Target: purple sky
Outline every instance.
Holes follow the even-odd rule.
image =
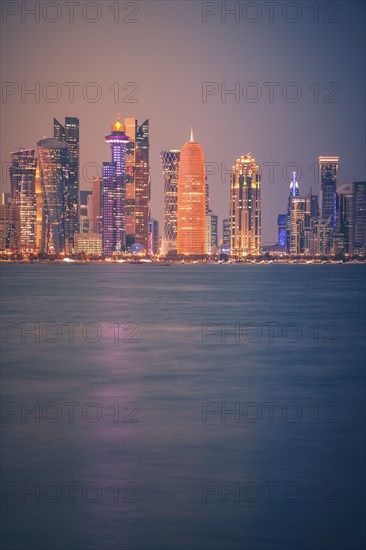
[[[9,81],[19,87],[19,93],[2,97],[2,190],[8,190],[5,166],[9,161],[9,152],[19,147],[35,147],[37,139],[52,136],[52,117],[79,116],[81,132],[81,166],[110,159],[109,147],[104,141],[117,112],[143,120],[149,117],[151,133],[152,215],[161,220],[163,201],[159,150],[167,148],[178,149],[188,140],[192,124],[195,138],[202,146],[210,170],[218,173],[209,176],[211,207],[221,219],[229,214],[229,178],[218,167],[229,169],[237,157],[250,152],[262,167],[262,243],[276,241],[276,216],[285,210],[293,161],[301,166],[302,174],[298,179],[301,193],[318,190],[314,167],[319,155],[340,155],[340,182],[365,179],[365,6],[363,2],[280,2],[280,6],[273,4],[273,15],[265,2],[226,2],[227,8],[238,8],[236,15],[225,14],[223,2],[175,1],[107,2],[81,2],[75,7],[74,22],[70,22],[69,8],[59,1],[59,12],[51,2],[40,2],[40,21],[36,23],[30,14],[22,24],[21,4],[34,9],[35,2],[4,2],[2,29],[2,86],[10,91]],[[22,84],[30,90],[38,81],[41,91],[38,103],[32,95],[21,97]],[[97,83],[101,96],[100,101],[92,102],[95,87],[85,85],[89,82]],[[213,93],[202,100],[203,82],[210,82]],[[74,102],[70,101],[69,88],[64,82],[76,82]],[[220,95],[236,86],[241,97]],[[50,82],[55,82],[62,96],[52,103],[56,88]],[[80,188],[89,188],[84,169]],[[133,97],[137,102],[129,104],[127,95],[138,89]],[[272,182],[268,163],[276,163]],[[119,86],[119,102],[114,102],[117,86]],[[250,101],[256,94],[261,95],[257,102]],[[269,98],[271,87],[274,93],[272,102]],[[297,95],[301,96],[298,101],[289,101]],[[217,12],[205,17],[207,11]]]

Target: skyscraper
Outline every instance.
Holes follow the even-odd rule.
[[[158,220],[152,218],[149,222],[149,255],[157,255],[159,252],[159,224]]]
[[[319,159],[320,193],[320,218],[323,220],[331,220],[331,228],[335,229],[336,225],[336,188],[339,160],[339,156],[325,157],[320,156]]]
[[[184,144],[181,150],[180,156],[178,178],[178,211],[177,234],[177,250],[178,254],[186,255],[203,256],[206,254],[206,186],[204,157],[201,145],[194,141],[192,131],[190,141]]]
[[[44,234],[44,221],[45,223],[44,214],[44,198],[41,181],[40,172],[39,162],[37,162],[35,180],[36,204],[36,247],[38,251],[41,251],[42,245],[42,238]]]
[[[103,217],[103,254],[108,256],[114,253],[119,253],[125,250],[126,244],[126,214],[125,210],[126,192],[125,184],[126,182],[126,147],[128,139],[125,133],[125,127],[120,121],[119,115],[117,115],[117,120],[112,126],[111,134],[105,137],[106,142],[110,144],[111,150],[112,162],[107,162],[103,163],[103,189],[102,193]]]
[[[15,252],[19,250],[20,226],[19,208],[14,198],[13,198],[7,193],[2,193],[0,196],[0,251]]]
[[[102,198],[102,177],[94,177],[92,184],[92,192],[88,200],[88,214],[90,226],[90,233],[102,233],[102,218],[101,214]]]
[[[206,254],[210,255],[215,253],[217,251],[218,241],[218,216],[210,210],[206,214]]]
[[[135,243],[142,245],[148,252],[149,242],[149,229],[151,188],[150,179],[149,152],[149,121],[145,120],[140,126],[135,118],[129,117],[124,120],[126,129],[126,133],[129,139],[126,149],[126,244],[128,248]]]
[[[63,125],[54,117],[54,138],[60,141],[66,142],[69,146],[70,153],[69,172],[69,178],[67,186],[65,190],[66,207],[65,220],[65,239],[73,248],[74,244],[74,234],[79,231],[79,119],[75,117],[65,117],[65,124]]]
[[[103,175],[102,204],[102,247],[104,256],[111,256],[116,250],[116,232],[115,221],[116,199],[116,185],[117,177],[116,175],[117,167],[115,162],[103,162]]]
[[[353,183],[354,193],[354,205],[353,222],[354,226],[353,237],[353,248],[355,254],[366,255],[366,181]]]
[[[285,214],[279,214],[278,217],[277,221],[278,233],[278,245],[284,247],[282,248],[286,248],[286,223],[287,215]]]
[[[160,157],[163,174],[164,194],[164,222],[162,240],[162,253],[166,254],[177,250],[177,221],[178,199],[178,177],[180,154],[180,150],[165,150],[160,152]]]
[[[292,203],[294,198],[299,196],[299,187],[296,176],[296,172],[293,172],[292,179],[290,183],[290,190],[289,194],[288,201],[286,216],[286,246],[287,252],[290,252],[290,248],[291,220],[291,215]]]
[[[230,253],[230,220],[229,218],[225,218],[224,220],[223,218],[223,230],[222,247],[222,251],[225,255]]]
[[[11,195],[19,209],[20,225],[19,246],[22,251],[34,251],[36,248],[36,169],[37,161],[34,149],[21,149],[11,153],[11,158],[12,164],[9,169],[11,189]]]
[[[307,212],[306,210],[307,202],[305,197],[296,196],[291,200],[290,221],[290,246],[289,251],[291,256],[297,256],[305,252],[305,234],[306,216]]]
[[[333,253],[353,253],[354,235],[354,194],[353,183],[348,184],[343,184],[337,188],[336,202],[337,206],[336,225],[335,232],[333,236]]]
[[[65,250],[65,224],[67,204],[66,191],[68,189],[69,167],[69,146],[67,143],[51,138],[41,140],[37,143],[40,168],[40,179],[43,197],[43,215],[44,219],[43,228],[43,233],[41,243],[41,251],[60,253]]]
[[[261,254],[261,177],[259,171],[259,166],[249,154],[237,159],[236,163],[232,168],[230,187],[230,203],[231,255],[236,258],[242,257],[248,254],[257,255]]]

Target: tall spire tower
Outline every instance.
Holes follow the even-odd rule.
[[[112,162],[103,163],[103,191],[102,195],[103,213],[103,225],[102,229],[103,239],[103,254],[107,256],[124,251],[126,242],[125,207],[126,195],[125,191],[126,173],[126,146],[128,142],[128,138],[125,133],[125,127],[120,121],[120,117],[118,113],[116,121],[112,126],[110,134],[105,137],[106,143],[110,144],[111,148],[111,152]]]

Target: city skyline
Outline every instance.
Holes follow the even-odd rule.
[[[55,117],[53,117],[53,134],[62,140],[65,138],[65,127],[71,127],[71,146],[69,142],[70,156],[71,159],[73,144],[72,145],[73,138],[72,133],[75,132],[74,128],[77,127],[77,146],[76,160],[74,162],[74,168],[72,168],[72,164],[70,160],[70,178],[76,182],[73,186],[67,186],[79,190],[79,197],[81,192],[92,191],[95,180],[99,178],[103,179],[103,167],[106,163],[104,160],[99,167],[95,162],[91,162],[87,167],[81,164],[79,168],[79,178],[77,173],[75,176],[75,163],[77,164],[79,156],[79,146],[82,147],[83,139],[79,137],[79,118],[65,116],[65,126],[61,125]],[[149,151],[151,147],[148,136],[148,130],[149,122],[148,118],[140,127],[137,123],[137,118],[133,117],[125,117],[123,127],[126,132],[126,126],[132,136],[134,128],[134,133],[135,137],[129,137],[129,141],[126,146],[126,170],[124,192],[131,198],[134,196],[135,190],[134,178],[139,180],[135,175],[128,177],[128,172],[133,173],[132,170],[134,160],[129,161],[129,157],[135,160],[135,143],[138,142],[138,133],[140,133],[140,142],[144,143],[145,139],[144,134],[147,136],[146,147],[147,155],[146,160],[142,157],[142,166],[150,167],[150,158]],[[170,159],[169,154],[173,160],[174,154],[179,157],[180,149],[171,149],[159,152],[160,168],[160,181],[156,182],[155,185],[151,183],[151,176],[148,169],[145,177],[142,171],[140,178],[143,184],[146,181],[142,188],[142,196],[146,195],[146,214],[142,214],[143,227],[147,228],[146,220],[150,216],[158,220],[161,228],[161,238],[163,238],[164,229],[164,219],[167,215],[164,211],[161,220],[153,209],[152,204],[149,198],[155,192],[157,186],[163,193],[163,207],[164,209],[165,194],[164,190],[167,184],[166,178],[167,176],[167,166],[163,165]],[[321,200],[323,184],[321,165],[327,167],[327,162],[336,162],[336,176],[334,181],[337,181],[336,188],[342,185],[352,184],[355,181],[363,181],[365,177],[356,180],[344,182],[339,180],[339,174],[343,161],[339,164],[339,156],[326,156],[319,156],[315,159],[317,164],[322,159],[316,170],[314,166],[314,179],[316,183],[310,186],[309,192],[314,193],[319,195],[319,205]],[[227,207],[228,212],[227,216],[218,216],[220,221],[218,234],[220,241],[223,237],[222,226],[222,220],[229,217],[230,211],[230,188],[231,174],[235,161],[230,168],[221,168],[222,173],[229,183],[223,184],[228,188]],[[215,186],[210,185],[210,178],[214,163],[215,170],[219,165],[219,162],[205,160],[206,178],[207,186],[211,189]],[[275,222],[273,228],[273,241],[266,241],[261,237],[262,245],[274,244],[278,243],[278,230],[277,215],[272,211]],[[135,223],[132,215],[128,213],[133,211],[133,207],[128,210],[128,202],[131,204],[136,201],[126,201],[126,197],[122,200],[127,204],[124,223],[126,228],[126,219],[131,221],[127,222],[129,228],[135,228]],[[72,214],[65,217],[68,218],[72,217],[68,224],[72,227],[78,227],[79,221],[79,213],[72,213],[72,207],[68,209],[66,205],[66,209]],[[86,185],[84,177],[84,184],[79,185],[79,180],[83,181],[82,174],[91,170],[93,171],[97,169],[97,175],[92,177],[90,182]],[[270,185],[269,181],[263,180],[262,174],[264,169],[258,161],[258,169],[261,176],[261,193],[263,196],[263,188],[266,184]],[[11,152],[9,156],[11,157],[33,150],[30,146],[29,148],[20,148]],[[133,245],[133,235],[131,233],[128,246]],[[119,125],[120,114],[118,113],[114,115]],[[71,205],[75,200],[75,190],[71,197]],[[147,250],[148,241],[147,236],[143,245]],[[271,162],[272,166],[268,166],[269,170],[273,170],[275,164]],[[262,198],[261,210],[266,208]],[[8,161],[6,168],[11,168],[11,161]],[[298,193],[299,182],[297,180],[296,185],[296,189]],[[9,176],[8,180],[11,188],[11,177]],[[12,189],[6,189],[1,192],[8,192]],[[297,172],[292,172],[292,175],[296,174],[297,179],[298,177]],[[82,137],[82,122],[80,133]],[[138,174],[138,168],[133,172]],[[68,234],[65,227],[65,236]],[[131,167],[129,171],[128,167],[129,163]],[[4,171],[10,174],[10,171],[6,170]],[[224,206],[221,204],[221,211]],[[126,242],[126,235],[123,240]],[[164,161],[162,155],[166,157]],[[290,180],[290,189],[292,185]],[[176,178],[179,176],[176,173]]]
[[[163,219],[163,195],[159,154],[161,150],[178,149],[185,140],[191,126],[195,127],[195,136],[204,149],[210,188],[211,207],[222,219],[228,217],[229,177],[225,172],[239,156],[251,151],[263,167],[262,182],[263,215],[262,226],[262,242],[276,242],[276,216],[287,197],[292,172],[296,170],[304,194],[319,185],[317,169],[318,155],[336,155],[340,157],[339,182],[363,181],[366,172],[364,118],[365,81],[362,37],[363,5],[359,2],[340,3],[334,23],[325,21],[326,11],[320,10],[318,24],[310,8],[304,6],[301,19],[294,24],[286,21],[277,7],[274,24],[268,21],[268,7],[257,23],[237,22],[231,14],[222,23],[220,12],[203,20],[201,2],[155,2],[140,2],[136,23],[122,22],[123,9],[119,23],[114,23],[112,10],[103,10],[103,17],[95,24],[80,21],[80,8],[76,24],[69,24],[65,17],[53,25],[43,20],[36,24],[30,16],[24,25],[20,41],[17,32],[20,14],[9,16],[2,33],[8,55],[3,64],[3,81],[15,84],[3,100],[3,128],[1,155],[3,166],[9,162],[9,152],[20,146],[30,148],[43,136],[51,136],[51,122],[54,117],[62,122],[65,115],[79,117],[81,126],[80,166],[96,162],[100,168],[108,153],[108,147],[101,145],[97,137],[105,132],[105,124],[119,111],[123,117],[133,116],[141,122],[149,118],[151,127],[151,151],[152,211],[161,224]],[[63,43],[63,54],[57,62],[53,62],[45,43]],[[123,34],[123,44],[134,44],[129,54],[122,56],[118,44]],[[176,61],[182,52],[191,62],[176,69]],[[39,62],[31,66],[25,52],[30,52]],[[8,188],[6,169],[3,171],[2,191]],[[39,87],[39,98],[26,92]],[[106,38],[102,42],[95,39],[95,30]],[[81,172],[80,187],[85,190],[85,179]],[[229,91],[238,88],[237,82],[240,88],[240,97]],[[90,165],[90,181],[96,174]],[[341,28],[347,39],[339,40]],[[74,81],[74,97],[70,97],[70,90]],[[299,100],[290,102],[298,90]],[[250,101],[257,94],[261,99]],[[273,102],[270,95],[272,81]]]

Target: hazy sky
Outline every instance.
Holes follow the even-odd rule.
[[[85,171],[85,165],[110,160],[109,146],[103,141],[118,111],[122,117],[135,116],[140,121],[150,118],[151,140],[152,216],[161,220],[163,208],[162,181],[159,156],[160,149],[178,149],[188,139],[192,124],[195,139],[202,145],[209,172],[218,172],[209,176],[211,207],[221,218],[229,216],[229,177],[225,175],[237,157],[250,152],[262,167],[262,243],[275,241],[277,214],[285,211],[289,186],[290,164],[295,162],[301,167],[302,175],[298,177],[301,193],[319,190],[314,168],[319,155],[340,155],[340,182],[366,179],[365,152],[365,2],[269,2],[237,2],[159,1],[119,2],[113,1],[79,2],[39,2],[39,22],[23,8],[34,9],[37,2],[2,2],[2,157],[2,191],[7,189],[5,165],[9,162],[9,152],[19,147],[34,147],[39,139],[51,136],[53,117],[77,116],[80,120],[81,166],[81,189],[89,188],[86,175],[95,176],[95,170]],[[21,90],[40,87],[40,96],[21,95]],[[75,82],[73,102],[67,82]],[[271,179],[269,163],[276,163]],[[224,14],[226,9],[236,9],[236,14]],[[240,96],[224,93],[236,89]],[[203,98],[203,87],[212,93]],[[101,95],[94,103],[96,91]]]

